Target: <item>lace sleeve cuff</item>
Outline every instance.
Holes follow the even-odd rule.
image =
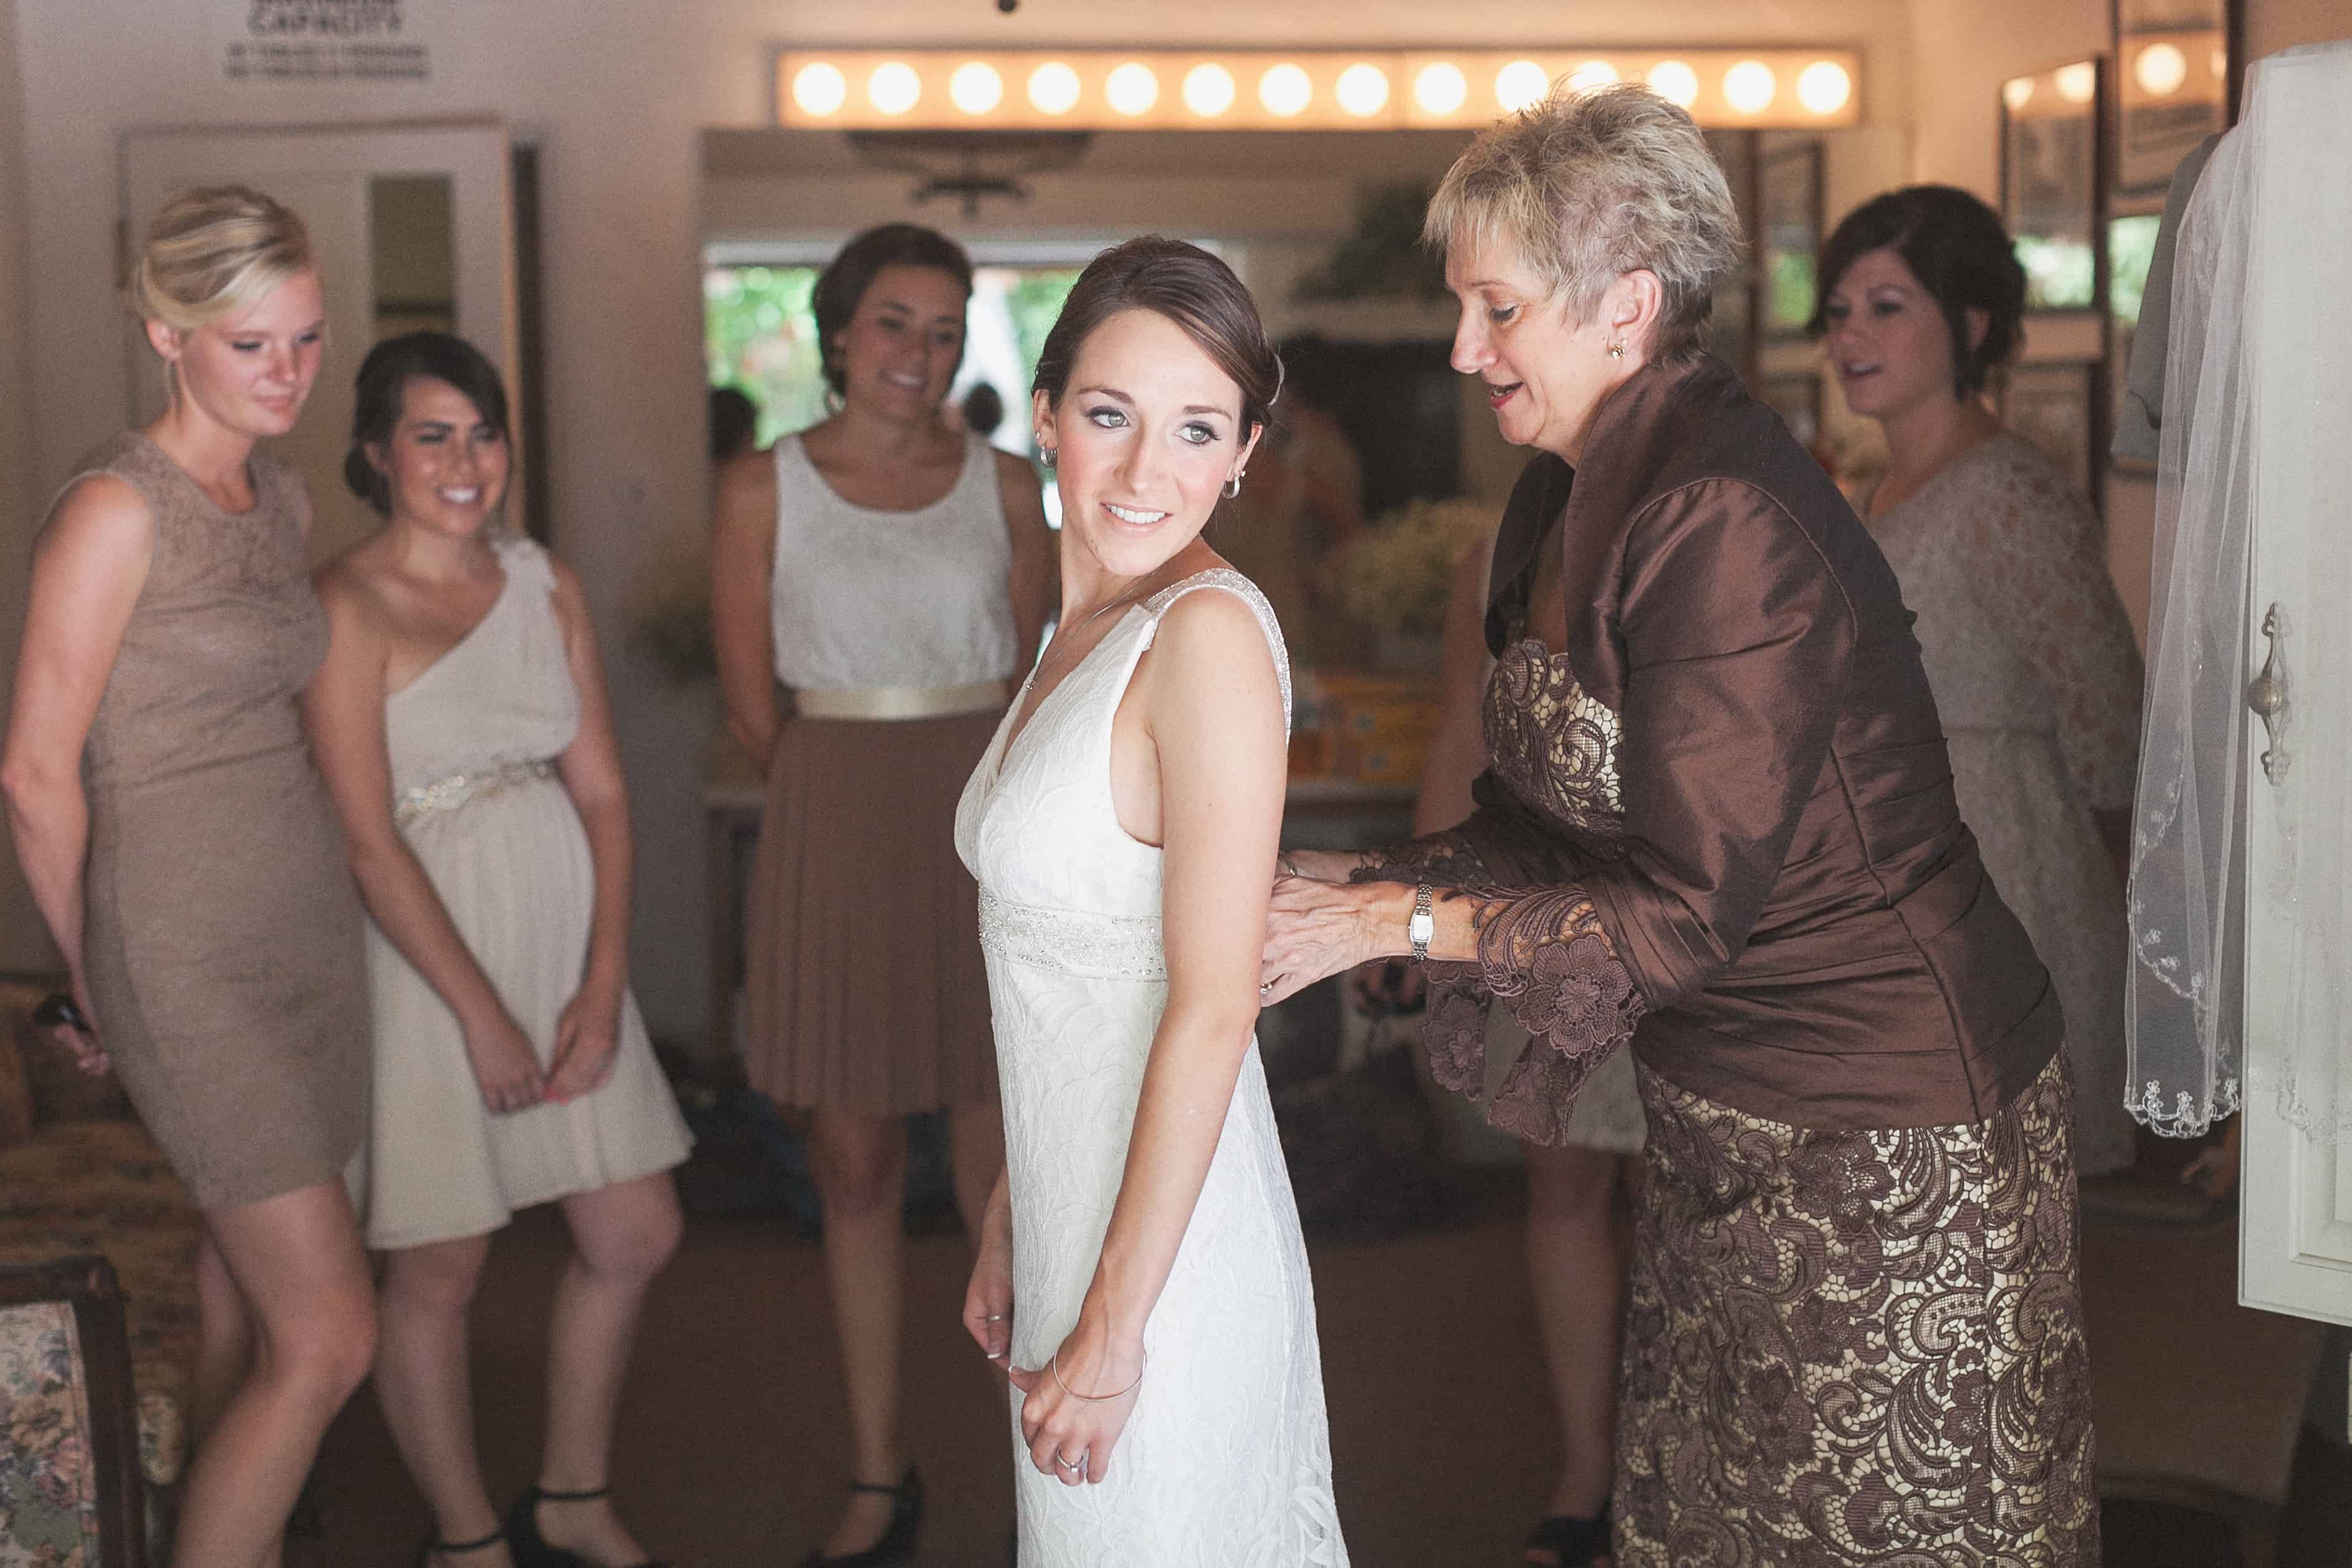
[[[1591,896],[1578,884],[1513,889],[1477,887],[1497,872],[1469,833],[1458,832],[1424,839],[1354,874],[1359,880],[1427,881],[1453,888],[1476,901],[1477,962],[1428,963],[1423,1037],[1433,1076],[1441,1087],[1473,1099],[1485,1099],[1489,1004],[1501,1000],[1531,1038],[1486,1106],[1487,1120],[1501,1130],[1544,1144],[1562,1142],[1576,1093],[1609,1053],[1629,1042],[1646,1007],[1629,970],[1617,957]]]

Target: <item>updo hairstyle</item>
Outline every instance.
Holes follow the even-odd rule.
[[[1283,363],[1267,340],[1253,299],[1226,262],[1196,246],[1157,235],[1130,239],[1094,258],[1076,282],[1041,350],[1032,388],[1059,405],[1083,342],[1111,317],[1129,310],[1149,310],[1176,324],[1241,389],[1243,430],[1267,426],[1283,382]]]
[[[186,190],[169,198],[151,219],[135,268],[125,289],[125,305],[135,315],[186,332],[251,307],[289,279],[316,269],[317,262],[306,227],[296,214],[272,198],[242,185],[226,185]]]

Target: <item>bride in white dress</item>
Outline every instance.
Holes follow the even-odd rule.
[[[1283,806],[1289,690],[1281,636],[1264,597],[1201,540],[1221,492],[1239,481],[1279,384],[1279,369],[1246,292],[1224,264],[1191,245],[1149,237],[1105,252],[1081,276],[1040,356],[1033,419],[1062,490],[1062,625],[961,797],[958,847],[980,883],[1008,1157],[991,1204],[966,1303],[966,1326],[1012,1379],[1022,1568],[1288,1568],[1342,1564],[1308,1267],[1255,1039],[1262,930]]]

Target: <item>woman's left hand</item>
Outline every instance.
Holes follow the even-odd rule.
[[[1343,883],[1280,876],[1274,884],[1262,967],[1264,1005],[1280,1002],[1311,984],[1396,951],[1378,941],[1381,906],[1395,900],[1399,885],[1380,882]],[[1405,916],[1394,920],[1395,937],[1403,937]]]
[[[1072,1487],[1103,1480],[1116,1447],[1139,1395],[1144,1360],[1141,1343],[1114,1345],[1108,1332],[1085,1317],[1060,1346],[1052,1367],[1027,1370],[1008,1365],[1008,1376],[1027,1394],[1021,1412],[1022,1427],[1034,1466],[1042,1473]],[[1116,1393],[1118,1397],[1080,1397]]]
[[[553,1054],[543,1099],[557,1104],[593,1092],[608,1079],[617,1057],[622,987],[590,980],[564,1007],[557,1023]]]

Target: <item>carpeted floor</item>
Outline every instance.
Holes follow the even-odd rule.
[[[1359,1568],[1482,1568],[1510,1563],[1549,1486],[1554,1441],[1520,1259],[1517,1183],[1500,1174],[1480,1188],[1465,1227],[1378,1243],[1317,1243],[1312,1251],[1328,1382],[1339,1503]],[[656,1290],[625,1408],[615,1479],[632,1524],[677,1568],[796,1564],[831,1521],[845,1476],[836,1365],[817,1248],[780,1220],[696,1217],[680,1258]],[[1009,1464],[1003,1394],[955,1323],[968,1259],[960,1236],[933,1234],[912,1242],[908,1433],[932,1501],[919,1561],[934,1568],[997,1568],[1009,1520]],[[2258,1356],[2292,1354],[2262,1335],[2284,1321],[2253,1313],[2243,1336],[2215,1317],[2235,1275],[2229,1229],[2148,1232],[2105,1226],[2086,1238],[2086,1283],[2096,1357],[2123,1369],[2172,1353],[2159,1342],[2179,1314],[2142,1309],[2158,1298],[2199,1314],[2203,1346],[2245,1342]],[[478,1425],[494,1494],[510,1496],[535,1468],[545,1303],[566,1246],[559,1218],[547,1210],[524,1216],[496,1247],[476,1316]],[[317,1472],[323,1533],[292,1543],[289,1568],[389,1568],[410,1561],[427,1521],[365,1392],[332,1431]],[[2352,1556],[2352,1467],[2340,1448],[2306,1437],[2296,1456],[2296,1489],[2283,1516],[2253,1510],[2256,1542],[2279,1526],[2283,1568],[2341,1568]],[[2216,1568],[2241,1563],[2243,1521],[2166,1501],[2111,1507],[2108,1563],[2119,1568]],[[2196,1445],[2245,1443],[2241,1470],[2273,1463],[2279,1432],[2273,1401],[2200,1413]],[[2101,1423],[2120,1432],[2178,1421],[2160,1387],[2100,1385]]]

